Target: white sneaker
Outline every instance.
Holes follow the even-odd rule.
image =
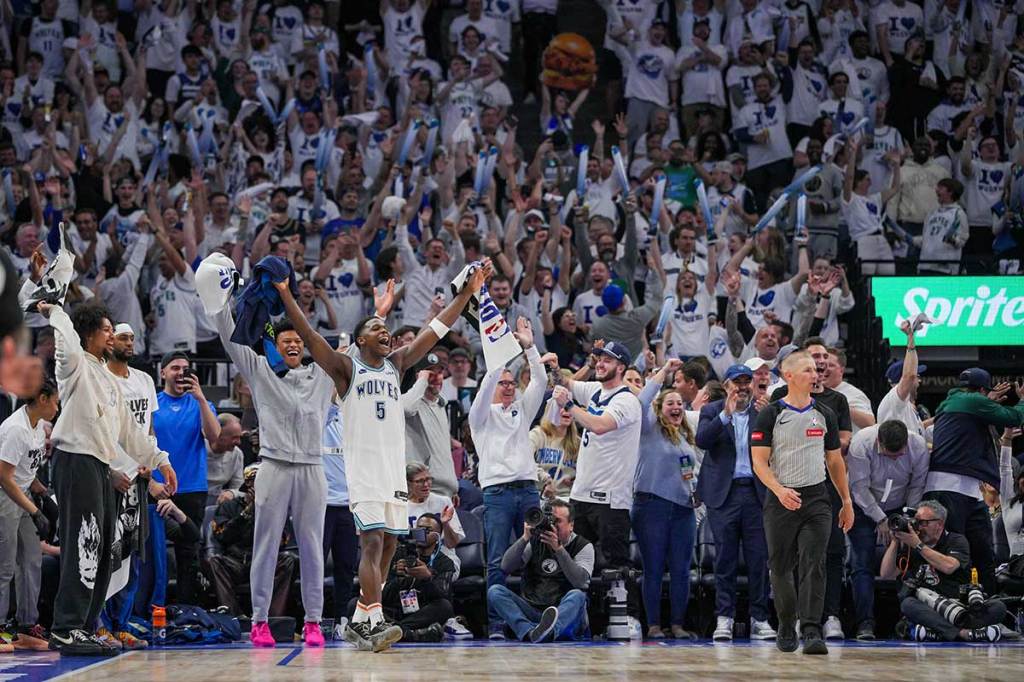
[[[840,640],[845,639],[845,637],[840,620],[835,616],[831,616],[825,621],[823,629],[825,640]]]
[[[457,640],[473,639],[473,633],[465,627],[466,626],[454,617],[447,620],[444,626],[445,635],[449,638]]]
[[[1001,623],[998,626],[1001,632],[1002,638],[1004,640],[1018,640],[1022,638],[1022,634]]]
[[[774,640],[777,636],[776,632],[767,621],[759,621],[751,618],[750,637],[751,640]]]
[[[332,630],[331,637],[332,641],[344,641],[344,635],[349,623],[349,619],[346,617],[341,617],[336,622]]]
[[[733,637],[733,631],[734,619],[729,617],[719,616],[717,618],[716,628],[713,634],[713,641],[732,641]]]

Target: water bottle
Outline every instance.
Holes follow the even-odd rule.
[[[688,454],[684,454],[679,457],[680,469],[683,482],[688,482],[692,480],[694,476],[694,462],[692,456]]]
[[[166,641],[166,608],[154,605],[152,609],[152,628],[153,642],[154,646],[163,646]]]

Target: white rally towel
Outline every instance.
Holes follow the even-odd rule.
[[[68,288],[75,275],[74,270],[74,263],[75,255],[66,231],[66,223],[60,222],[58,228],[60,232],[60,246],[56,255],[47,265],[41,275],[39,284],[24,303],[24,311],[29,312],[35,312],[37,303],[43,302],[63,306]]]
[[[463,316],[478,329],[487,371],[504,366],[519,355],[522,350],[511,329],[490,296],[485,285],[471,300],[463,312]],[[478,260],[466,266],[452,281],[451,287],[454,296],[464,287],[471,276],[481,264]]]
[[[227,306],[233,295],[244,283],[233,262],[230,258],[220,253],[213,253],[200,262],[195,274],[195,286],[206,314],[211,316],[217,314]]]

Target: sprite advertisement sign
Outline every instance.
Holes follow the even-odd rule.
[[[937,276],[933,277],[871,277],[871,288],[876,310],[883,323],[883,335],[893,346],[906,346],[906,338],[899,328],[901,323],[923,312],[934,322],[916,333],[915,338],[918,346],[1024,346],[1024,276]]]

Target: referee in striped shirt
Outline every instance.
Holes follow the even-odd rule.
[[[771,403],[758,414],[750,435],[753,470],[769,491],[764,507],[764,526],[768,549],[771,580],[779,622],[776,644],[779,651],[792,652],[799,646],[794,622],[800,617],[805,654],[828,654],[820,624],[825,592],[825,559],[831,528],[832,512],[826,479],[826,468],[842,500],[839,525],[845,533],[852,527],[854,516],[845,467],[840,448],[838,419],[834,412],[810,396],[816,377],[816,364],[808,352],[803,351],[790,354],[782,363],[782,374],[789,388],[787,397]],[[794,568],[798,573],[800,585],[799,604],[793,577]]]

